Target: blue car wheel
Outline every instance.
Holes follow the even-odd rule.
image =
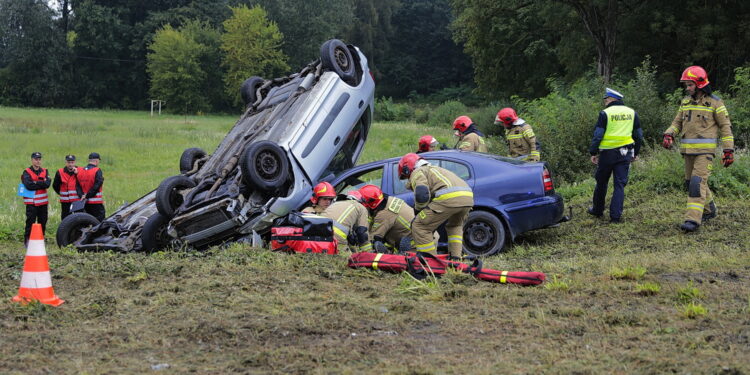
[[[495,254],[499,252],[504,248],[506,237],[505,228],[499,218],[491,213],[484,211],[472,211],[469,215],[468,219],[464,225],[463,247],[465,253],[476,256],[487,256]]]

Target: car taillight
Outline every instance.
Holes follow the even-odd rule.
[[[543,178],[544,190],[545,194],[554,191],[554,185],[552,180],[551,175],[546,166],[543,170]]]

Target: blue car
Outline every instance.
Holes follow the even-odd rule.
[[[533,230],[554,226],[569,219],[564,216],[564,203],[562,197],[555,193],[550,173],[545,163],[530,163],[490,154],[452,150],[423,153],[419,155],[435,165],[450,170],[468,182],[474,192],[475,205],[465,225],[464,234],[464,251],[470,255],[484,256],[491,255],[502,251],[507,243],[511,242],[520,234]],[[404,200],[413,207],[414,203],[413,193],[405,188],[405,180],[399,180],[397,168],[399,157],[356,166],[341,173],[329,180],[340,195],[368,184],[380,186],[384,193],[396,196]],[[445,234],[441,233],[441,246],[445,247]]]

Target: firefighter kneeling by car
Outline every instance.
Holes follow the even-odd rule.
[[[370,211],[372,215],[372,221],[370,229],[370,238],[373,244],[375,251],[380,253],[389,252],[387,246],[397,251],[400,250],[402,241],[410,241],[411,229],[411,223],[415,216],[412,207],[405,203],[402,199],[384,194],[380,188],[374,185],[364,185],[359,191],[363,198],[363,203]]]
[[[341,252],[348,249],[353,252],[364,251],[371,251],[372,249],[368,233],[369,221],[369,214],[367,209],[362,203],[362,197],[358,190],[352,190],[347,195],[347,200],[333,203],[320,215],[333,220],[334,231],[334,235],[338,242],[338,250]]]
[[[398,164],[399,178],[403,180],[408,178],[407,189],[414,191],[416,216],[411,226],[413,239],[417,251],[437,254],[437,247],[432,233],[444,222],[448,238],[448,247],[452,258],[457,259],[462,258],[463,242],[463,226],[474,203],[473,192],[466,182],[449,170],[432,165],[417,154],[409,153],[402,157]]]

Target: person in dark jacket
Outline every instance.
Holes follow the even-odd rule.
[[[98,166],[100,161],[100,155],[94,152],[89,155],[88,165],[78,172],[78,180],[85,195],[86,202],[85,207],[85,211],[95,217],[101,222],[106,217],[103,195],[103,186],[104,180],[102,172]]]
[[[41,224],[43,232],[46,230],[46,225],[48,218],[48,199],[47,188],[49,188],[51,181],[47,169],[42,168],[42,154],[34,151],[31,155],[31,161],[32,165],[22,171],[21,180],[26,190],[34,191],[33,197],[24,197],[23,200],[26,207],[26,220],[24,238],[24,243],[27,243],[31,232],[32,224],[37,223]]]
[[[76,157],[73,155],[68,155],[65,157],[66,163],[65,167],[59,169],[56,173],[52,183],[53,190],[59,195],[61,206],[61,220],[69,215],[72,202],[79,201],[83,195],[83,191],[78,180],[78,173],[79,169],[76,165]]]
[[[609,209],[610,223],[621,223],[624,200],[624,188],[627,183],[630,163],[636,159],[643,143],[643,136],[639,118],[636,112],[623,104],[623,95],[617,91],[607,88],[604,98],[605,109],[600,112],[589,150],[591,157],[591,162],[598,166],[595,175],[596,185],[593,197],[593,205],[588,209],[588,213],[599,218],[603,215],[608,182],[613,175],[614,190]]]

